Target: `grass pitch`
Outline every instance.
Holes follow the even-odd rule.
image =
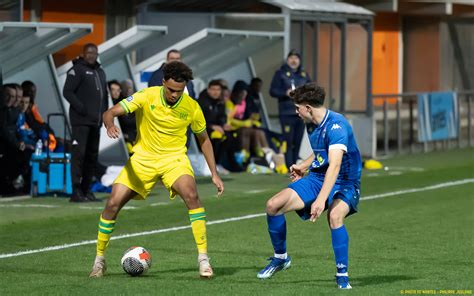
[[[294,212],[287,215],[288,237],[288,251],[294,261],[289,270],[278,273],[270,280],[257,280],[256,273],[267,264],[266,258],[273,254],[266,227],[265,216],[208,225],[209,252],[216,276],[210,281],[200,279],[197,272],[196,249],[190,228],[186,229],[112,240],[107,252],[108,272],[103,279],[88,279],[95,252],[95,244],[86,242],[96,238],[98,218],[104,203],[71,204],[64,198],[38,198],[20,201],[0,202],[0,295],[40,294],[45,295],[124,295],[128,294],[173,295],[329,295],[341,294],[366,295],[399,295],[406,290],[434,290],[438,294],[446,290],[453,290],[472,294],[474,283],[472,272],[474,249],[474,148],[420,155],[404,156],[383,161],[389,170],[363,171],[362,198],[385,193],[402,192],[390,196],[359,202],[359,213],[348,218],[346,223],[350,238],[349,270],[353,291],[337,291],[334,279],[335,270],[329,229],[324,218],[315,223],[302,222]],[[224,196],[219,199],[215,197],[215,189],[208,178],[198,178],[198,189],[207,212],[208,222],[254,214],[263,214],[266,200],[288,184],[288,179],[282,176],[267,175],[233,174],[224,178],[226,189]],[[128,234],[189,225],[187,214],[184,204],[178,200],[169,201],[167,192],[158,187],[146,202],[133,201],[120,214],[113,237]],[[148,248],[153,257],[153,266],[145,276],[131,278],[123,272],[119,263],[122,253],[133,244]],[[23,255],[19,252],[69,244],[85,241],[85,245]],[[450,184],[446,182],[468,180],[463,184]],[[415,192],[408,193],[403,190],[416,188]],[[4,259],[5,254],[18,254]],[[437,188],[429,187],[437,184],[445,184]]]

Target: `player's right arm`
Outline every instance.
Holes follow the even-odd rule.
[[[115,139],[119,137],[120,131],[118,127],[114,124],[114,118],[122,115],[126,114],[125,110],[124,109],[120,104],[117,104],[103,113],[103,119],[104,125],[107,131],[107,135],[111,138]]]
[[[106,111],[103,115],[103,121],[109,137],[115,139],[119,137],[120,131],[118,127],[114,123],[114,118],[128,113],[131,113],[142,107],[148,99],[149,89],[143,89],[124,99],[114,106]]]
[[[314,153],[312,153],[308,158],[299,164],[293,164],[290,168],[290,177],[293,182],[298,180],[302,178],[310,166],[313,161],[315,157]]]

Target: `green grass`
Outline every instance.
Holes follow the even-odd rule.
[[[96,251],[93,244],[53,251],[0,259],[0,295],[40,294],[45,295],[95,295],[140,294],[163,295],[332,295],[336,294],[369,295],[400,295],[400,290],[410,289],[423,290],[474,290],[472,271],[474,251],[474,183],[360,202],[358,214],[350,217],[346,223],[350,237],[350,270],[352,291],[336,291],[334,279],[334,265],[330,234],[327,224],[323,218],[315,224],[299,220],[296,214],[288,213],[288,250],[293,258],[292,268],[264,281],[256,279],[256,274],[266,263],[266,258],[273,254],[266,227],[266,218],[262,217],[208,226],[209,252],[216,276],[209,282],[198,278],[195,246],[190,229],[112,241],[107,252],[109,270],[107,276],[101,279],[87,278]],[[93,203],[82,205],[71,204],[63,198],[38,198],[26,200],[0,203],[0,254],[96,239],[97,221],[103,204]],[[474,178],[474,148],[400,157],[382,161],[390,170],[377,172],[377,176],[367,177],[375,171],[364,172],[362,183],[362,196],[366,196],[410,188],[419,188],[451,181]],[[288,183],[287,178],[280,176],[257,176],[245,174],[235,174],[225,178],[226,193],[221,199],[215,198],[215,189],[207,178],[198,179],[199,194],[203,200],[210,221],[264,212],[265,201]],[[169,201],[167,192],[158,187],[146,202],[133,201],[128,205],[136,208],[121,211],[114,235],[188,225],[187,214],[183,203],[178,200]],[[153,266],[146,276],[132,278],[123,273],[119,262],[123,251],[133,245],[145,246],[153,255]],[[51,205],[55,208],[32,208],[31,205]],[[414,167],[420,170],[407,170]]]

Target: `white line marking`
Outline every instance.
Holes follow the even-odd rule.
[[[466,184],[470,183],[474,183],[474,179],[463,179],[463,180],[441,183],[425,187],[417,188],[402,190],[391,192],[363,197],[360,198],[360,200],[369,200],[381,198],[391,196],[401,195],[406,194],[418,192],[438,189],[448,187]]]
[[[172,203],[169,202],[158,202],[150,204],[151,207],[159,206],[164,205],[168,205]]]
[[[359,198],[362,200],[371,200],[386,197],[412,193],[417,192],[432,190],[448,187],[466,184],[470,183],[474,183],[474,179],[463,179],[463,180],[441,183],[425,187],[402,190],[380,194],[373,195]],[[38,249],[22,251],[14,253],[0,254],[0,259],[21,256],[25,255],[57,250],[60,250],[83,245],[95,244],[97,240],[88,240],[75,243],[67,244],[47,247]],[[189,224],[185,226],[180,226],[143,232],[120,235],[111,238],[111,240],[116,240],[126,238],[149,235],[160,233],[163,233],[187,229],[191,227]],[[230,222],[238,221],[260,217],[267,215],[264,213],[260,213],[258,214],[254,214],[218,220],[207,222],[207,225],[220,224]]]
[[[57,208],[61,206],[53,205],[34,204],[0,204],[0,208],[25,208],[29,207],[38,208]]]
[[[269,190],[267,189],[257,189],[255,190],[251,190],[243,192],[245,194],[255,194],[265,192]]]
[[[22,251],[16,253],[4,254],[0,254],[0,259],[12,257],[16,257],[24,255],[44,252],[65,249],[73,247],[92,244],[96,244],[96,240],[89,240],[76,243],[67,244],[47,247],[39,249]],[[175,231],[191,228],[190,224],[185,226],[180,226],[168,228],[136,233],[127,234],[111,237],[111,240],[116,240],[126,238],[135,237]],[[206,223],[207,225],[218,224],[229,222],[238,221],[247,219],[251,219],[257,217],[266,216],[265,212],[260,214],[256,214],[230,218],[226,219],[211,221]]]
[[[5,202],[16,201],[30,199],[33,197],[29,195],[22,195],[24,196],[20,196],[8,197],[9,198],[4,197],[0,198],[0,202]]]
[[[56,205],[33,204],[0,204],[0,208],[59,208],[63,209],[68,208],[74,208],[72,207],[68,207]],[[89,210],[103,210],[104,206],[99,207],[89,206],[80,206],[76,208],[78,209]],[[136,209],[139,207],[131,206],[126,206],[122,208],[125,210],[131,210]]]

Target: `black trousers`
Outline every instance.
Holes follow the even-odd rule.
[[[95,171],[98,159],[99,144],[100,138],[100,126],[72,126],[72,163],[71,170],[73,187],[76,191],[80,187],[86,194],[89,190]]]
[[[298,160],[299,152],[305,128],[304,121],[296,115],[279,115],[284,140],[287,142],[287,151],[285,154],[285,161],[288,168]]]

